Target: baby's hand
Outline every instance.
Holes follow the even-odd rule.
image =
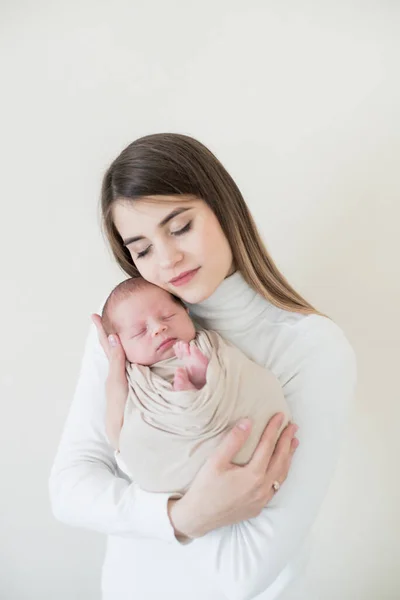
[[[175,355],[178,359],[182,360],[190,382],[194,385],[196,389],[201,389],[206,383],[206,374],[209,361],[197,347],[186,342],[179,341],[174,344]]]
[[[174,391],[182,391],[193,390],[197,389],[191,382],[189,378],[188,374],[185,368],[178,367],[175,372],[173,386]]]

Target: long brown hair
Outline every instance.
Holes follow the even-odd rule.
[[[203,199],[215,213],[231,247],[235,266],[252,288],[277,307],[290,311],[307,314],[319,312],[293,289],[279,270],[265,247],[254,221],[239,189],[224,167],[211,151],[194,138],[185,135],[170,133],[160,133],[139,138],[126,147],[112,163],[104,175],[101,196],[101,207],[103,227],[115,258],[124,272],[132,277],[140,275],[113,222],[112,209],[114,203],[121,199],[134,201],[143,197],[162,195],[175,196],[184,194]]]

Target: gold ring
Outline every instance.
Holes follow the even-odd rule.
[[[276,493],[280,488],[280,485],[278,481],[274,481],[272,485],[272,486]]]

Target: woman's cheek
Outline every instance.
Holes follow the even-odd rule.
[[[148,262],[146,265],[146,260],[144,257],[143,259],[139,259],[134,263],[139,272],[140,275],[145,279],[151,283],[153,283],[157,284],[157,281],[155,279],[155,271],[154,266],[152,267]]]
[[[189,265],[193,267],[202,265],[202,259],[204,254],[207,247],[207,241],[202,233],[203,232],[195,232],[186,245],[184,249],[185,254],[191,256],[193,260],[193,265]]]

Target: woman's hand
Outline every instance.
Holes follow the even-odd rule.
[[[258,516],[274,495],[273,482],[278,481],[281,485],[287,477],[293,455],[299,443],[294,436],[298,428],[293,424],[289,424],[282,432],[278,439],[278,433],[283,421],[283,414],[277,413],[269,422],[250,461],[244,466],[238,466],[232,463],[233,458],[244,444],[250,433],[252,423],[247,419],[239,422],[225,437],[221,444],[199,471],[189,489],[181,499],[169,499],[168,506],[170,519],[177,535],[191,538],[200,537],[212,530]]]
[[[122,427],[124,411],[128,393],[128,384],[126,374],[126,358],[124,350],[117,334],[107,337],[102,324],[101,318],[97,313],[91,316],[93,322],[96,327],[100,343],[109,361],[109,370],[106,382],[106,433],[109,440],[115,449],[119,449],[119,435]]]

